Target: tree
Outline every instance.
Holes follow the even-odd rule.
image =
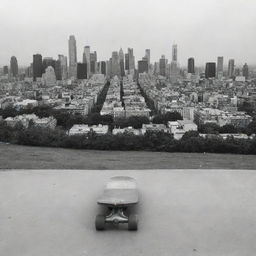
[[[132,116],[127,119],[128,118],[119,118],[115,119],[114,123],[113,125],[117,127],[123,128],[128,127],[133,127],[134,129],[138,129],[142,128],[142,125],[145,124],[149,124],[149,120],[148,117],[144,116]]]
[[[247,102],[242,102],[244,103],[240,106],[239,106],[238,110],[241,111],[243,111],[250,115],[252,115],[253,111],[254,113],[254,108],[251,103]]]
[[[186,139],[197,137],[195,138],[199,137],[199,132],[197,131],[191,131],[193,130],[186,132],[185,133],[182,137],[182,140],[188,140]]]
[[[183,120],[183,119],[180,113],[176,111],[172,112],[167,112],[167,113],[163,115],[161,114],[154,116],[153,120],[152,122],[156,124],[166,124],[167,126],[168,121],[172,121]]]
[[[208,123],[201,125],[199,128],[199,132],[206,134],[218,134],[220,130],[220,126],[215,123]]]
[[[183,119],[180,113],[176,111],[172,112],[167,112],[165,115],[165,119],[168,123],[168,121],[172,121],[183,120]]]
[[[234,126],[230,124],[227,124],[219,128],[219,132],[222,133],[237,133],[237,130],[235,126],[234,128]]]
[[[145,124],[149,124],[149,119],[145,116],[131,116],[130,118],[129,116],[128,122],[128,126],[132,126],[133,128],[138,129],[142,128],[142,125]]]
[[[256,134],[256,121],[252,121],[247,127],[246,129],[246,133],[247,135]]]
[[[154,124],[164,124],[165,122],[165,116],[160,114],[155,116],[154,117],[152,121]]]

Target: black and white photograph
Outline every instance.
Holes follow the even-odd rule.
[[[0,256],[225,256],[254,256],[256,251],[256,14],[256,0],[22,0],[0,0],[0,246]]]

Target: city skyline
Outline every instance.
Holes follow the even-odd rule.
[[[121,2],[116,0],[91,2],[78,0],[71,4],[66,1],[46,1],[42,4],[38,1],[23,0],[19,1],[4,1],[0,10],[1,14],[0,20],[3,25],[0,29],[2,35],[5,40],[0,41],[0,66],[9,64],[11,56],[16,56],[20,66],[28,66],[32,61],[33,54],[39,53],[43,56],[56,58],[60,54],[68,56],[67,38],[71,35],[75,35],[77,43],[77,62],[82,61],[84,47],[88,45],[97,52],[99,60],[108,60],[113,51],[118,51],[121,47],[125,52],[127,48],[133,48],[136,62],[145,56],[145,49],[151,49],[151,63],[158,61],[162,54],[171,61],[172,53],[172,45],[174,41],[178,46],[178,61],[181,66],[186,66],[188,58],[194,57],[196,66],[203,66],[207,62],[216,62],[218,56],[224,56],[224,65],[227,66],[228,59],[235,59],[236,65],[242,65],[247,62],[249,66],[256,64],[256,55],[254,48],[256,41],[254,30],[256,22],[253,11],[256,7],[256,3],[250,0],[245,3],[240,0],[233,1],[227,0],[220,2],[211,0],[203,1],[197,0],[189,1],[169,1],[161,0],[156,4],[152,1],[141,1],[135,5],[135,1]],[[94,11],[83,16],[81,12],[85,7]],[[55,15],[46,15],[49,8]],[[60,4],[62,11],[57,13]],[[147,11],[141,16],[145,7]]]

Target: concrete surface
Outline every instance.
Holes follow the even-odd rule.
[[[178,255],[211,255],[226,256],[230,255],[249,256],[255,255],[256,247],[256,172],[247,170],[242,171],[200,170],[185,170],[95,171],[74,171],[48,170],[22,171],[0,171],[0,256],[97,256],[120,255],[124,256],[137,255],[153,256]],[[116,175],[128,175],[137,179],[140,190],[141,202],[135,210],[140,216],[139,230],[135,232],[127,231],[126,227],[119,229],[111,228],[107,231],[99,232],[95,231],[94,224],[95,215],[102,210],[95,202],[109,177]]]

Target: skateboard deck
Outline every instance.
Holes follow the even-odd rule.
[[[130,177],[124,176],[115,176],[117,177],[112,177],[108,183],[107,184],[102,195],[101,196],[97,201],[98,204],[101,204],[113,207],[129,206],[130,205],[138,203],[139,200],[138,195],[138,191],[137,187],[136,180]]]

